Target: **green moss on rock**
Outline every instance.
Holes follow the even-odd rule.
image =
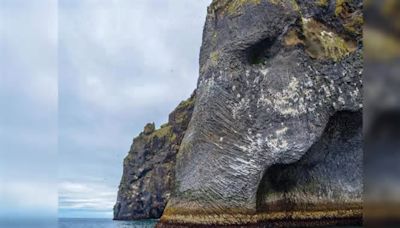
[[[183,101],[178,105],[177,109],[185,109],[189,108],[194,105],[194,101],[195,101],[194,97],[192,97],[188,99]]]
[[[237,13],[241,7],[242,8],[245,4],[260,4],[261,0],[233,0],[228,4],[227,9],[228,14],[232,14],[230,15]]]
[[[311,57],[317,59],[330,59],[336,61],[340,60],[352,52],[356,50],[356,45],[355,41],[350,40],[346,40],[338,34],[328,28],[322,24],[311,18],[302,18],[302,30],[301,32],[294,29],[289,30],[285,36],[283,41],[286,46],[292,46],[300,44],[304,46],[307,54]]]
[[[221,12],[222,15],[234,15],[239,13],[241,8],[245,5],[250,4],[260,4],[262,0],[213,0],[209,8],[209,13],[212,12]]]
[[[302,18],[303,28],[303,34],[305,38],[305,44],[307,53],[312,57],[318,59],[331,59],[335,61],[339,60],[356,50],[356,46],[355,42],[351,41],[347,41],[339,35],[334,32],[330,30],[322,24],[310,18]]]
[[[170,126],[166,126],[164,127],[159,129],[153,132],[150,136],[151,137],[156,137],[160,138],[167,137],[171,137],[172,133],[171,129],[173,128]]]
[[[336,0],[335,9],[335,15],[338,16],[344,11],[346,0]]]
[[[335,5],[334,13],[336,17],[340,20],[346,32],[347,32],[352,35],[361,35],[362,33],[362,26],[364,22],[361,9],[356,9],[355,12],[351,4],[354,4],[354,1],[350,0],[336,0]]]
[[[329,5],[329,4],[328,0],[317,0],[315,1],[318,6],[320,6],[325,7]]]
[[[147,135],[150,134],[155,131],[155,124],[153,123],[149,123],[145,125],[143,133]]]
[[[348,20],[344,23],[344,27],[346,30],[347,31],[353,34],[361,35],[362,31],[362,26],[364,23],[364,19],[361,13],[361,12],[358,14],[353,14],[353,16]]]
[[[217,64],[219,59],[219,55],[218,51],[214,51],[210,53],[210,58],[212,65],[216,65]]]
[[[299,11],[300,9],[296,1],[297,0],[267,0],[271,3],[277,5],[279,5],[285,8],[289,8],[295,11]]]

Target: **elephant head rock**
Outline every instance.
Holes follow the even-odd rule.
[[[194,111],[176,158],[176,178],[174,190],[161,219],[161,225],[176,224],[255,224],[271,222],[287,224],[323,224],[356,223],[360,221],[362,200],[362,38],[361,34],[362,16],[362,1],[315,0],[214,0],[209,7],[204,31],[200,57],[200,73]]]

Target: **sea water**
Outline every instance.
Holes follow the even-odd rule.
[[[60,218],[58,222],[58,228],[152,228],[156,226],[157,220],[149,220],[127,221],[114,221],[110,219],[82,219]]]

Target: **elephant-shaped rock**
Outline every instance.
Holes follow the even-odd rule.
[[[176,158],[176,179],[173,196],[169,201],[161,219],[161,225],[174,224],[210,224],[214,225],[253,224],[277,222],[287,224],[324,224],[359,223],[361,219],[362,203],[362,46],[360,28],[362,1],[248,0],[215,0],[209,5],[200,57],[200,72],[194,111]]]

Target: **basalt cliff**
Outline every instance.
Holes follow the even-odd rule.
[[[176,155],[192,114],[194,106],[195,92],[189,99],[180,103],[176,109],[169,115],[169,121],[156,130],[154,123],[148,123],[141,134],[134,139],[130,150],[123,164],[123,173],[118,193],[117,202],[114,207],[114,219],[119,220],[128,220],[141,219],[160,218],[169,199],[175,182],[175,167]]]
[[[200,72],[196,93],[188,101],[184,102],[171,114],[168,124],[157,130],[150,123],[135,141],[124,163],[124,171],[115,208],[115,219],[155,218],[161,216],[159,227],[195,225],[306,226],[337,224],[360,224],[362,220],[362,73],[363,69],[362,54],[362,0],[214,0],[208,8],[200,56]],[[170,118],[177,115],[183,118]]]

